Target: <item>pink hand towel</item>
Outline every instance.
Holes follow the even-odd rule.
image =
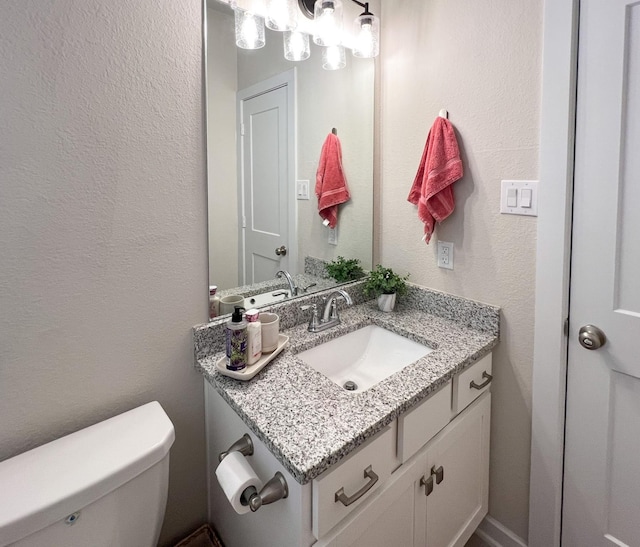
[[[342,166],[342,157],[340,141],[336,135],[329,133],[323,145],[316,177],[316,185],[315,190],[318,200],[319,215],[329,222],[329,226],[334,229],[337,224],[338,205],[344,203],[350,199],[350,195]]]
[[[435,221],[441,222],[453,212],[455,205],[452,184],[463,176],[463,169],[457,142],[452,124],[446,119],[439,116],[431,127],[417,173],[407,200],[418,206],[418,217],[424,224],[425,240],[428,244],[435,228]]]

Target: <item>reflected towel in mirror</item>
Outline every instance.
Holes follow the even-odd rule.
[[[340,142],[336,134],[330,133],[324,142],[316,175],[316,186],[315,190],[318,200],[318,210],[321,217],[328,222],[330,228],[335,228],[337,224],[338,205],[346,202],[351,199],[342,165],[342,155]]]

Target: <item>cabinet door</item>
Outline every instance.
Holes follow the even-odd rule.
[[[424,516],[426,509],[426,499],[423,488],[420,484],[420,479],[424,474],[426,463],[425,454],[404,465],[393,474],[389,483],[374,494],[370,500],[355,511],[332,531],[315,544],[314,547],[386,547],[394,545],[405,547],[423,547],[425,542],[425,527]]]
[[[488,511],[488,492],[490,416],[490,393],[486,393],[456,418],[434,441],[427,453],[427,474],[432,473],[435,488],[427,498],[426,525],[427,547],[463,547]]]

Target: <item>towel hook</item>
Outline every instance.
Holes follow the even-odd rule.
[[[441,109],[439,112],[439,117],[441,117],[447,119],[448,119],[448,111],[445,109]]]
[[[331,131],[332,133],[332,134],[337,136],[337,130],[334,126],[334,129],[333,127]]]

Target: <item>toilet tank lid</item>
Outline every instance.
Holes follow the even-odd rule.
[[[21,454],[0,463],[0,547],[12,543],[59,520],[97,500],[139,475],[166,457],[175,438],[174,426],[158,402],[154,401]]]

